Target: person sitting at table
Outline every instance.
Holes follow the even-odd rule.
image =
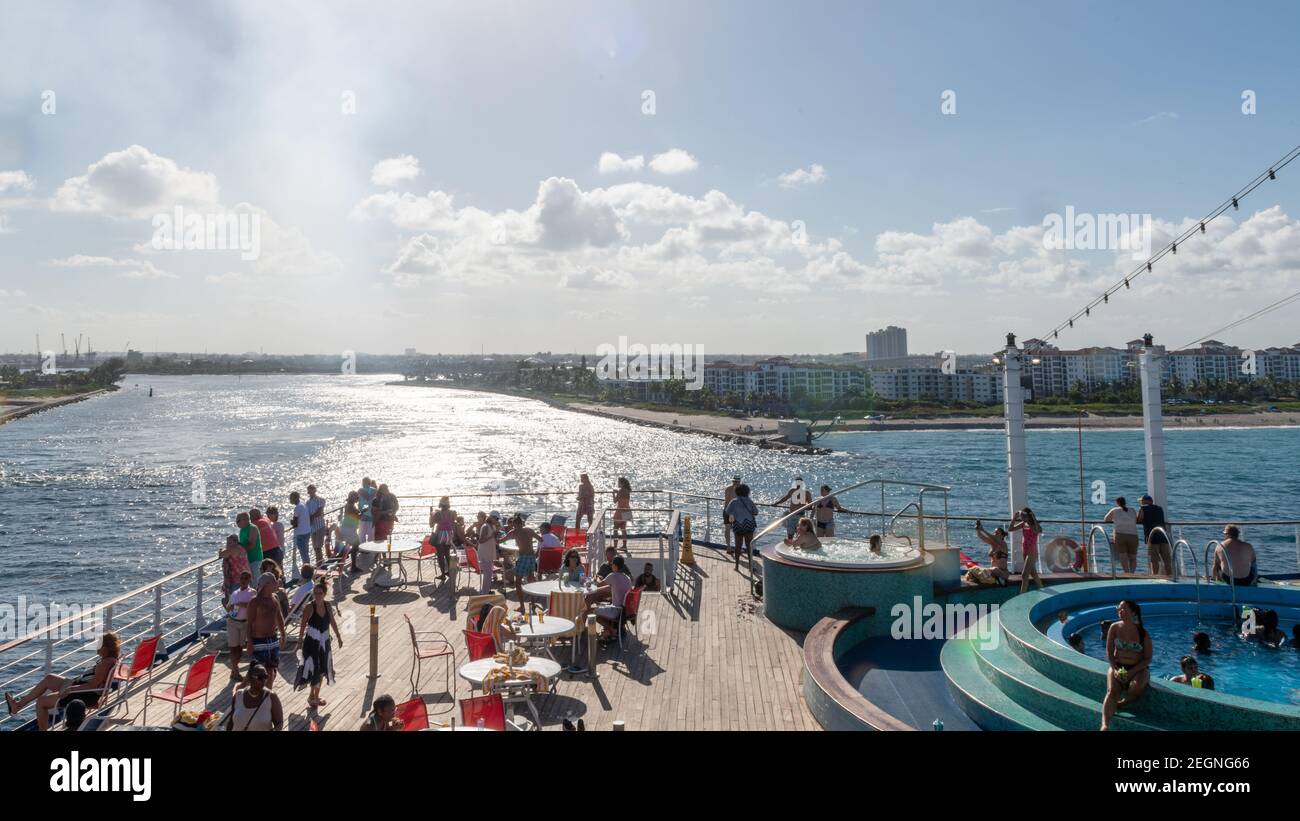
[[[612,559],[612,568],[595,589],[585,597],[589,609],[593,607],[598,621],[605,629],[601,638],[608,641],[615,638],[624,599],[632,587],[632,580],[626,569],[626,562],[623,556],[615,555]]]
[[[372,712],[360,729],[364,731],[392,731],[399,732],[403,730],[403,720],[396,718],[396,701],[391,695],[385,694],[376,698],[372,704]]]
[[[6,691],[5,698],[10,716],[15,715],[31,703],[36,702],[36,718],[38,730],[48,730],[50,713],[56,709],[66,707],[72,700],[81,700],[89,709],[97,706],[107,679],[113,675],[120,653],[120,643],[116,633],[108,632],[103,635],[94,664],[78,677],[70,679],[54,674],[45,675],[26,695],[16,697]]]
[[[477,617],[471,619],[471,624],[475,632],[486,633],[493,637],[497,652],[504,652],[509,642],[517,641],[517,636],[510,624],[507,609],[501,605],[488,603],[483,605]]]
[[[800,518],[796,526],[795,536],[782,540],[785,545],[807,550],[820,550],[821,542],[813,531],[813,521],[805,517]]]
[[[565,555],[563,564],[560,573],[560,583],[565,584],[582,584],[585,574],[581,559],[581,555],[577,549],[570,549]]]
[[[653,572],[653,563],[646,562],[643,569],[643,573],[638,576],[634,581],[634,587],[640,588],[646,591],[655,592],[660,591],[660,582]]]
[[[616,549],[611,545],[606,547],[605,552],[605,560],[598,568],[595,574],[595,580],[598,584],[613,571],[613,561],[617,554]]]

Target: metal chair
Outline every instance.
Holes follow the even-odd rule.
[[[455,657],[454,650],[444,633],[440,631],[417,631],[410,616],[406,615],[412,646],[413,658],[411,676],[412,693],[420,696],[419,683],[423,660],[427,659],[444,658],[446,662],[445,690],[453,700],[446,710],[439,710],[435,713],[448,712],[455,707],[453,670],[455,666]]]

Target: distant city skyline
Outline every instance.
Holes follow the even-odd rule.
[[[102,350],[317,353],[335,351],[590,351],[616,340],[703,345],[706,351],[852,353],[870,328],[905,326],[911,350],[996,351],[1006,333],[1040,338],[1136,265],[1131,241],[1146,229],[1158,248],[1295,145],[1298,6],[1279,2],[1196,10],[1171,2],[1114,6],[1114,14],[1029,3],[827,3],[797,8],[772,2],[629,2],[380,7],[358,3],[88,4],[0,2],[0,349],[20,353],[85,334]],[[1148,332],[1173,349],[1300,289],[1300,163],[1294,163],[1055,341],[1064,348],[1121,343]],[[1263,347],[1296,344],[1300,302],[1222,334],[1223,342]],[[1060,233],[1061,250],[1044,244],[1046,223]],[[1117,214],[1131,233],[1107,235]]]

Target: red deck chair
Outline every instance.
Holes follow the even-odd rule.
[[[436,547],[432,541],[432,535],[425,537],[415,558],[417,565],[417,582],[422,582],[422,566],[424,562],[431,560],[436,560]]]
[[[454,682],[451,674],[455,664],[454,650],[444,634],[439,631],[417,631],[409,615],[405,616],[412,644],[413,660],[411,673],[412,695],[419,695],[419,682],[422,664],[425,659],[445,658],[446,662],[445,690],[452,698],[452,704],[440,712],[446,712],[454,708]]]
[[[485,729],[500,731],[505,731],[505,715],[503,698],[500,693],[478,696],[460,700],[461,713],[463,726],[472,727],[476,726],[479,719],[483,720]]]
[[[636,626],[642,592],[642,588],[632,588],[626,595],[620,616],[620,627],[618,633],[621,650],[623,647],[623,625],[631,623],[639,641],[639,630]]]
[[[482,659],[494,655],[496,651],[495,640],[491,634],[466,630],[464,631],[468,653],[471,661]]]
[[[558,573],[562,566],[565,550],[563,547],[542,548],[538,554],[537,572],[539,576],[554,573]]]
[[[173,721],[184,704],[202,697],[205,708],[216,655],[210,654],[202,657],[191,665],[183,683],[171,684],[160,690],[146,692],[142,723],[147,724],[147,711],[152,700],[157,699],[174,704]]]
[[[129,666],[124,662],[119,664],[113,675],[114,684],[122,686],[122,696],[120,706],[127,708],[129,714],[129,690],[131,683],[141,678],[147,678],[147,685],[151,683],[153,669],[161,636],[155,635],[141,641],[134,652]]]
[[[483,572],[480,567],[477,550],[472,546],[466,546],[466,560],[469,568],[480,575],[480,587]]]
[[[427,708],[422,698],[418,697],[396,705],[395,717],[403,721],[402,731],[406,732],[423,730],[429,727]]]

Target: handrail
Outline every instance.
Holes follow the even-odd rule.
[[[1152,543],[1152,537],[1157,533],[1162,534],[1165,538],[1167,543],[1170,547],[1170,576],[1173,577],[1175,573],[1172,563],[1174,539],[1165,527],[1161,526],[1157,526],[1152,528],[1146,536],[1145,543],[1148,550],[1148,560],[1150,560],[1150,550]]]
[[[918,537],[922,545],[922,554],[924,551],[924,520],[923,509],[919,502],[910,502],[891,517],[888,524],[887,531],[890,535],[897,535],[894,531],[895,524],[898,518],[910,508],[916,508],[918,512]]]
[[[1177,582],[1179,578],[1178,561],[1180,556],[1179,547],[1185,547],[1192,559],[1194,572],[1193,577],[1195,581],[1197,601],[1197,614],[1198,622],[1200,621],[1202,600],[1201,598],[1199,566],[1197,564],[1193,550],[1185,539],[1179,538],[1173,545],[1171,552],[1171,558],[1173,581]]]
[[[1092,559],[1093,563],[1093,569],[1094,573],[1096,569],[1094,546],[1096,533],[1100,532],[1107,542],[1113,579],[1117,578],[1116,564],[1113,543],[1105,527],[1100,524],[1094,524],[1089,531],[1086,543],[1088,554]]]
[[[1235,571],[1232,565],[1230,557],[1226,549],[1222,551],[1225,564],[1227,564],[1228,574],[1233,580],[1229,585],[1231,588],[1231,597],[1234,619],[1238,616],[1236,597],[1235,593],[1236,587],[1236,578]],[[1222,542],[1218,540],[1211,540],[1206,544],[1203,554],[1203,560],[1207,567],[1207,582],[1217,582],[1217,580],[1210,578],[1211,567],[1208,561],[1209,552],[1211,547],[1219,548],[1223,547]]]
[[[881,485],[882,491],[886,485],[899,485],[946,492],[950,491],[952,487],[910,481],[882,479],[876,478],[867,480],[833,491],[831,495],[838,496],[869,485]],[[792,509],[772,522],[755,535],[753,540],[756,544],[758,540],[774,530],[787,519],[815,506],[819,499],[815,496],[811,501],[797,508]],[[770,503],[762,506],[779,507],[780,505]],[[880,515],[872,513],[861,513],[858,515]]]

